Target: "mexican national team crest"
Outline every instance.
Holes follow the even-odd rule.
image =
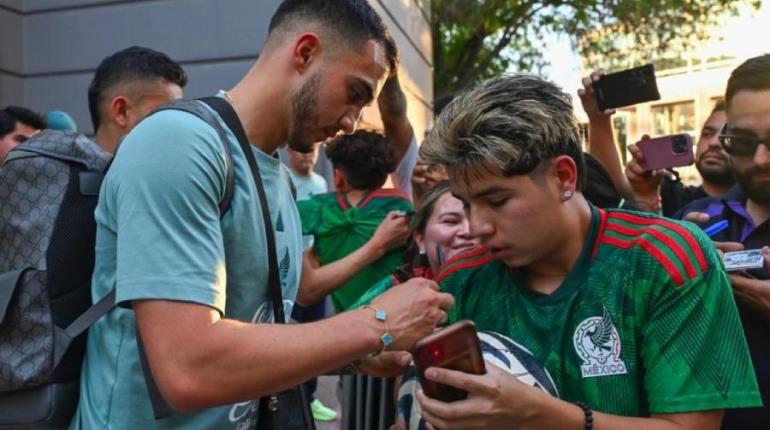
[[[621,351],[621,341],[617,331],[606,308],[604,308],[602,317],[589,317],[579,324],[575,332],[573,340],[576,351],[582,360],[581,373],[584,378],[623,374],[627,373],[626,365],[620,357]]]

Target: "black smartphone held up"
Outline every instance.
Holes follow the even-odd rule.
[[[657,86],[653,64],[648,64],[643,66],[605,75],[593,83],[593,87],[599,109],[604,110],[633,105],[638,103],[657,100],[661,99]]]
[[[427,380],[424,375],[425,370],[430,367],[442,367],[472,374],[485,374],[486,370],[479,340],[474,323],[468,320],[463,320],[431,334],[420,340],[416,343],[412,353],[418,372],[421,385],[426,395],[432,398],[448,402],[465,399],[468,393],[459,389]]]
[[[636,145],[643,155],[640,165],[644,170],[665,169],[690,165],[694,163],[693,142],[692,137],[686,133],[663,136],[639,141]]]

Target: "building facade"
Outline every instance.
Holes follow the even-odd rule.
[[[266,37],[269,20],[280,2],[276,0],[0,0],[0,107],[10,104],[22,105],[39,111],[58,109],[71,113],[82,132],[93,133],[87,106],[87,88],[96,66],[107,55],[133,45],[146,46],[166,53],[185,68],[190,78],[184,95],[193,98],[214,94],[217,90],[230,88],[248,69],[258,55]],[[432,124],[432,62],[429,0],[369,0],[391,30],[401,52],[401,81],[409,101],[409,115],[419,136]],[[368,126],[379,126],[376,104],[365,111],[363,121]]]
[[[710,114],[716,102],[723,99],[726,84],[732,70],[748,58],[770,52],[770,46],[766,42],[770,37],[770,1],[763,1],[759,9],[745,8],[739,16],[725,17],[719,25],[709,29],[710,40],[693,49],[674,61],[670,59],[647,58],[647,61],[655,63],[657,83],[661,96],[660,100],[619,109],[613,119],[616,139],[623,162],[631,158],[625,147],[640,140],[643,135],[658,136],[679,133],[690,133],[696,140],[702,125]],[[684,181],[693,184],[699,184],[700,178],[695,166],[677,169]],[[575,110],[582,122],[588,121],[580,108]],[[583,70],[583,76],[587,75],[591,71]]]

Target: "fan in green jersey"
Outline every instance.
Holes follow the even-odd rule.
[[[398,189],[382,189],[388,175],[395,169],[395,163],[386,139],[382,134],[369,131],[358,131],[352,134],[340,136],[327,145],[327,154],[335,169],[335,192],[317,195],[298,204],[304,234],[314,236],[314,251],[322,266],[342,259],[363,246],[372,238],[380,224],[389,217],[410,215],[413,208],[408,196]],[[373,262],[364,267],[350,279],[335,288],[332,294],[332,301],[337,311],[345,310],[376,282],[389,274],[400,264],[406,236],[402,236],[399,248],[389,250]]]
[[[694,225],[629,211],[596,209],[582,195],[585,167],[570,97],[553,84],[528,74],[497,77],[458,97],[444,110],[422,148],[426,162],[446,166],[453,194],[465,202],[471,234],[479,238],[483,246],[447,261],[437,279],[443,290],[455,295],[456,305],[449,313],[450,320],[473,319],[480,330],[500,332],[526,347],[554,379],[561,396],[559,400],[522,384],[490,364],[486,375],[477,376],[439,368],[427,369],[426,378],[469,391],[468,399],[449,404],[417,394],[427,423],[444,430],[468,428],[610,429],[719,429],[723,409],[760,405],[756,380],[727,276],[709,239]]]

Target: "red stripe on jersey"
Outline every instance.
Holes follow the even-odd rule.
[[[487,255],[480,258],[456,264],[456,265],[449,267],[445,270],[440,273],[436,280],[438,284],[451,274],[457,271],[462,269],[485,265],[486,264],[493,260],[492,255]]]
[[[601,209],[598,209],[600,217],[598,235],[597,233],[596,237],[602,237],[605,229],[607,218],[607,212]],[[600,241],[596,240],[594,244],[593,249],[591,254],[591,258],[595,257],[596,253],[598,252]]]
[[[619,212],[610,213],[610,217],[620,219],[632,223],[646,225],[651,225],[656,224],[670,229],[681,235],[690,247],[695,256],[702,271],[706,271],[708,266],[705,257],[701,248],[697,241],[691,233],[683,227],[677,224],[661,218],[647,218]]]
[[[357,205],[359,208],[363,208],[372,198],[377,197],[395,197],[400,198],[407,201],[407,202],[411,203],[407,195],[403,190],[399,189],[376,189],[369,194],[364,200]]]
[[[347,211],[349,208],[348,204],[347,204],[346,200],[341,192],[337,192],[337,200],[340,207],[343,211]]]
[[[697,274],[696,270],[687,254],[678,243],[668,236],[653,228],[645,228],[641,226],[637,229],[632,228],[615,224],[608,224],[606,229],[628,236],[637,237],[643,234],[648,233],[655,238],[662,242],[671,249],[683,264],[689,278],[694,278]]]
[[[684,280],[678,270],[664,254],[652,244],[643,237],[637,237],[632,240],[623,240],[609,236],[605,236],[600,240],[604,243],[609,244],[624,249],[628,249],[639,245],[656,258],[668,273],[677,286],[680,286],[684,284]]]
[[[439,270],[437,274],[437,278],[441,276],[444,272],[452,270],[454,265],[461,264],[463,261],[480,256],[488,252],[488,249],[482,246],[478,246],[462,252],[448,259]]]
[[[470,249],[462,252],[450,258],[444,263],[444,268],[458,261],[469,258],[484,254],[489,250],[482,246],[477,246]]]

